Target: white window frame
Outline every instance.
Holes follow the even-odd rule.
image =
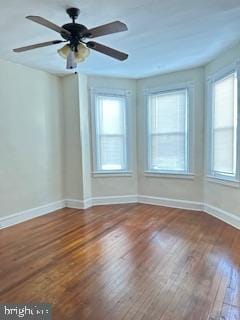
[[[206,145],[207,149],[206,151],[205,166],[205,175],[208,181],[234,187],[240,187],[240,103],[239,105],[240,99],[240,60],[211,75],[207,79],[207,94],[206,109],[207,120],[206,133],[207,141]],[[236,176],[228,175],[214,172],[212,167],[213,165],[213,112],[214,108],[213,103],[213,86],[216,82],[224,79],[232,74],[236,74],[237,80],[237,131],[236,170]]]
[[[90,88],[91,98],[91,110],[92,144],[92,173],[94,177],[98,177],[125,176],[132,176],[131,166],[130,147],[131,136],[129,128],[130,118],[130,101],[131,91],[122,89],[98,88]],[[125,154],[126,168],[119,170],[101,170],[99,167],[99,161],[97,147],[98,143],[97,142],[97,131],[95,127],[96,125],[96,100],[98,95],[109,97],[120,97],[125,99],[125,125],[126,129],[125,140],[126,145],[125,148]]]
[[[145,165],[145,176],[154,177],[171,178],[194,179],[194,167],[193,148],[193,144],[195,140],[195,134],[193,128],[195,128],[194,105],[194,82],[185,82],[183,83],[173,84],[156,88],[148,88],[144,90],[145,102]],[[149,129],[149,117],[148,106],[149,96],[153,95],[160,94],[177,91],[181,91],[182,90],[186,90],[187,94],[187,124],[188,128],[187,133],[187,167],[185,171],[169,170],[153,170],[150,166],[150,152]]]

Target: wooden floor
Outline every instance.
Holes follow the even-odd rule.
[[[51,303],[53,307],[53,320],[81,320],[85,319],[98,320],[201,320],[240,320],[240,231],[206,214],[176,209],[137,204],[131,205],[101,206],[85,210],[65,209],[0,231],[0,303]]]

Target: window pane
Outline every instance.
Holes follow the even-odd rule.
[[[106,136],[108,135],[100,137],[100,141],[101,151],[100,150],[101,158],[101,169],[104,170],[120,170],[124,169],[124,141],[122,136],[116,137],[118,136]]]
[[[100,130],[102,134],[122,134],[124,131],[124,98],[118,97],[98,97],[99,109]]]
[[[227,128],[225,129],[221,129],[215,130],[214,135],[214,170],[220,173],[229,174],[233,174],[234,152],[234,141],[232,140],[234,135],[233,134],[233,129],[231,128]]]
[[[152,169],[157,170],[166,170],[185,171],[185,155],[184,151],[185,147],[185,138],[184,134],[163,134],[161,135],[156,135],[152,137],[152,156],[151,154],[152,160]]]
[[[188,171],[188,120],[187,116],[188,112],[187,95],[187,90],[178,90],[150,96],[148,109],[149,113],[149,134],[150,144],[149,148],[150,152],[150,169],[161,171]]]
[[[177,92],[173,92],[164,94],[156,95],[150,97],[150,106],[152,114],[151,123],[152,133],[156,133],[179,132],[185,132],[185,122],[186,100],[186,91],[179,91]]]
[[[236,96],[237,87],[236,85],[237,81],[235,73],[213,84],[213,146],[212,150],[213,154],[213,172],[220,173],[233,176],[236,175],[236,161],[237,139],[237,101]]]
[[[97,95],[95,101],[96,102],[95,109],[95,119],[96,121],[94,125],[96,141],[96,162],[97,170],[102,171],[112,171],[127,170],[127,157],[126,116],[126,98],[123,96],[117,96]]]
[[[215,113],[214,120],[214,128],[232,127],[234,123],[234,88],[235,77],[236,76],[232,75],[231,76],[225,79],[215,83],[214,90],[215,105],[214,106]]]

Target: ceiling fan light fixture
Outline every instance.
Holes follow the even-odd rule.
[[[128,30],[126,25],[120,21],[115,21],[89,29],[84,25],[75,22],[78,17],[80,12],[79,8],[68,8],[67,13],[72,20],[72,22],[59,26],[52,22],[40,16],[27,16],[26,18],[40,25],[57,32],[64,39],[44,42],[13,49],[13,51],[17,53],[58,44],[64,42],[69,42],[57,51],[60,56],[67,61],[67,68],[70,69],[76,68],[77,64],[84,61],[90,55],[90,50],[94,50],[102,54],[104,54],[120,61],[126,60],[129,56],[125,53],[91,40],[86,43],[84,42],[87,37],[93,39],[95,38]]]
[[[85,61],[85,58],[79,57],[78,58],[76,53],[74,54],[75,58],[75,61],[77,64]]]
[[[77,64],[74,53],[71,49],[67,57],[66,69],[73,69],[77,68]]]
[[[77,59],[81,59],[81,60],[86,58],[88,57],[90,53],[90,49],[83,43],[79,43],[79,45],[77,47],[77,52],[75,52],[75,58]]]
[[[57,51],[58,53],[63,59],[67,59],[68,56],[71,51],[71,49],[69,45],[67,44],[65,45]]]
[[[79,44],[77,47],[77,51],[75,52],[73,52],[69,44],[67,44],[58,50],[58,54],[64,59],[67,59],[71,52],[74,54],[74,58],[76,63],[79,63],[84,61],[86,57],[88,57],[90,53],[90,51],[88,47],[84,44],[83,43],[79,43]],[[73,57],[70,58],[73,59]]]

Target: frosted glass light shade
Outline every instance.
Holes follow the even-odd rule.
[[[75,62],[78,63],[79,63],[85,60],[86,57],[90,54],[90,50],[89,49],[85,44],[81,43],[79,43],[79,45],[77,47],[77,52],[74,51]],[[66,45],[62,47],[62,48],[58,50],[58,53],[62,58],[67,59],[67,58],[72,50],[69,44]]]
[[[81,43],[80,43],[77,48],[77,52],[75,52],[75,59],[77,63],[84,61],[86,57],[90,54],[90,50],[89,49],[85,44]]]
[[[67,59],[68,56],[71,50],[70,46],[69,45],[65,45],[65,46],[58,50],[58,53],[62,58]]]

